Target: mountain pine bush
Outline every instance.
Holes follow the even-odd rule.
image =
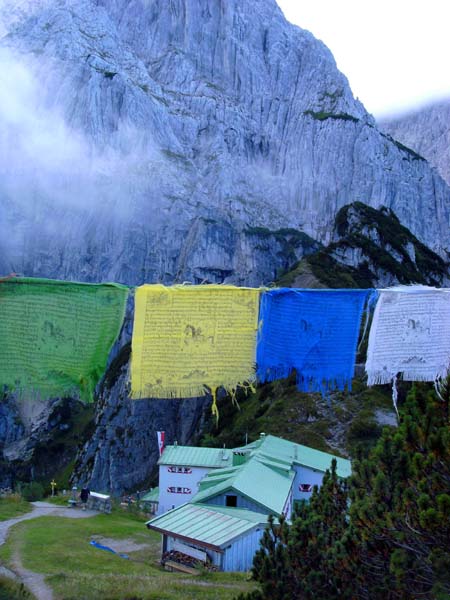
[[[354,462],[352,476],[347,483],[337,478],[335,460],[325,476],[321,488],[315,490],[309,502],[301,504],[290,525],[282,518],[277,523],[272,517],[254,559],[253,578],[260,583],[260,589],[247,596],[241,596],[241,600],[305,600],[320,599],[403,600],[430,599],[442,600],[450,598],[450,440],[449,417],[450,383],[441,387],[440,398],[424,384],[414,385],[401,409],[401,418],[398,428],[386,428],[367,458]]]

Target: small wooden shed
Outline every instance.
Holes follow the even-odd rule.
[[[183,555],[194,560],[185,562],[189,562],[193,565],[204,565],[223,571],[246,571],[251,568],[254,555],[257,550],[267,522],[267,515],[243,509],[187,503],[149,521],[147,527],[161,533],[163,537],[162,546],[162,564],[169,560],[172,564],[178,560],[183,562]]]

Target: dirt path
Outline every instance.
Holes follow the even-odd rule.
[[[75,508],[69,508],[44,502],[33,502],[33,511],[19,517],[0,522],[0,545],[5,543],[10,528],[19,522],[43,516],[58,516],[70,518],[85,518],[97,515],[98,512],[89,510],[85,511]],[[21,560],[20,554],[16,551],[13,556],[13,571],[0,566],[0,573],[12,578],[19,578],[38,600],[53,600],[53,594],[52,590],[45,582],[45,575],[32,572],[24,567]]]

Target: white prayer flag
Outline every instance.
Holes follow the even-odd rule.
[[[433,288],[424,286],[400,286],[379,291],[379,298],[375,310],[369,337],[366,370],[368,377],[368,385],[393,383],[398,373],[406,381],[433,381],[440,377],[446,376],[450,363],[450,290]]]

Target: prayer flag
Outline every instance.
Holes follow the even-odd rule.
[[[131,380],[133,398],[186,398],[206,395],[205,385],[209,387],[213,395],[213,412],[216,413],[215,392],[219,386],[233,392],[239,384],[254,380],[256,338],[258,321],[259,290],[221,285],[183,286],[143,285],[136,290],[134,327],[132,345]]]
[[[287,377],[295,368],[297,375],[297,384],[300,391],[323,392],[336,388],[342,390],[347,386],[351,390],[357,344],[362,312],[369,295],[374,290],[310,290],[281,288],[268,291],[262,295],[260,317],[261,323],[257,349],[257,374],[260,381],[264,382]]]
[[[41,279],[8,279],[0,283],[0,386],[20,393],[33,392],[45,398],[79,395],[84,401],[92,401],[95,388],[105,369],[109,352],[122,327],[128,290],[125,286],[114,284],[87,284]]]
[[[165,432],[163,431],[157,431],[157,437],[158,443],[159,455],[161,456],[164,450],[165,446]]]
[[[405,381],[433,381],[447,374],[450,362],[450,290],[439,289],[423,286],[398,286],[390,289],[381,290],[370,331],[366,367],[369,385],[391,383],[399,373]]]

